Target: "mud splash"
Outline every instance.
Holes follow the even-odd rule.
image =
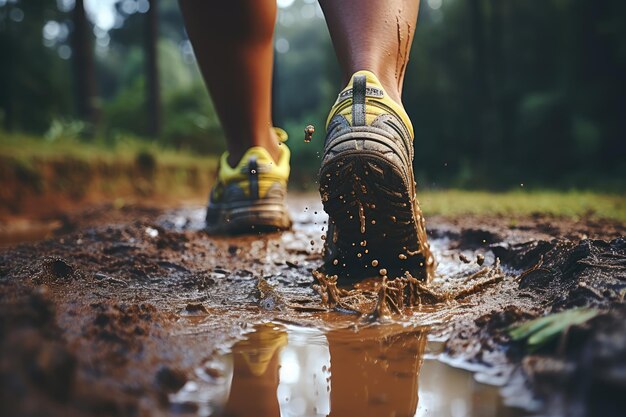
[[[389,280],[385,273],[381,280],[368,280],[357,284],[351,289],[342,288],[338,287],[339,277],[335,275],[330,276],[318,271],[312,271],[318,282],[313,288],[321,295],[322,305],[332,309],[338,309],[363,315],[372,320],[381,319],[388,319],[395,315],[404,315],[407,308],[448,303],[452,301],[459,300],[476,293],[502,280],[505,276],[500,267],[500,262],[497,257],[493,265],[482,269],[464,278],[457,285],[455,289],[446,288],[442,281],[437,281],[429,285],[414,277],[407,271],[404,276]],[[484,255],[479,255],[477,262],[481,265],[484,260]]]

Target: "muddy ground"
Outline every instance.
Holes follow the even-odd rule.
[[[313,329],[328,333],[344,328],[357,335],[374,331],[372,349],[378,349],[394,337],[413,350],[426,338],[444,343],[437,360],[474,371],[478,379],[501,386],[505,402],[545,415],[590,416],[623,415],[626,404],[626,229],[623,224],[590,218],[572,219],[539,215],[523,218],[467,216],[456,218],[431,217],[426,224],[438,266],[435,279],[428,287],[443,298],[424,298],[420,304],[383,319],[339,308],[327,309],[322,305],[312,272],[321,264],[322,232],[326,219],[315,198],[296,198],[290,203],[295,223],[293,231],[262,236],[214,237],[202,232],[202,207],[184,207],[177,210],[140,207],[96,207],[58,219],[52,239],[5,248],[0,253],[0,415],[103,416],[238,414],[206,400],[222,375],[218,359],[233,348],[239,353],[243,342],[252,344],[262,322]],[[556,340],[530,353],[521,342],[512,341],[506,329],[514,323],[581,306],[597,308],[601,314],[582,325],[571,327]],[[180,394],[189,390],[190,382],[206,391],[204,400]],[[421,329],[412,336],[405,336],[408,328]],[[378,404],[386,399],[368,393]],[[345,401],[356,412],[361,406]],[[339,382],[333,381],[333,391],[339,392]],[[419,405],[416,397],[407,409]],[[398,407],[396,415],[410,412]],[[256,415],[252,405],[247,415]]]

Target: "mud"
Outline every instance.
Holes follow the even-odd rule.
[[[431,246],[439,265],[431,284],[390,276],[346,287],[339,276],[335,302],[329,309],[313,286],[318,283],[312,274],[322,262],[324,216],[320,207],[301,197],[290,202],[296,225],[293,231],[263,236],[211,237],[201,231],[202,208],[189,207],[173,210],[131,207],[122,210],[100,207],[62,219],[49,240],[7,248],[0,252],[0,415],[112,415],[324,415],[522,415],[530,411],[562,415],[621,415],[624,405],[626,332],[624,328],[626,280],[624,225],[605,221],[537,216],[514,220],[491,217],[429,218]],[[593,306],[602,312],[585,325],[572,327],[557,341],[532,354],[509,339],[507,328],[517,322],[579,306]],[[358,304],[350,304],[349,294],[359,294]]]

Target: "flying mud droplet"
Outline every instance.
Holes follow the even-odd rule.
[[[363,205],[359,200],[359,212],[360,230],[361,234],[364,234],[366,230],[366,222]]]
[[[404,254],[399,254],[398,257],[400,260],[406,260],[407,258],[408,257]]]
[[[360,242],[360,246],[364,247],[367,246],[367,242],[368,241],[364,240]]]
[[[361,258],[362,256],[361,252],[360,254],[359,252],[357,255],[358,258]]]
[[[460,253],[459,256],[459,258],[462,262],[467,264],[471,262],[470,259],[466,258],[468,257],[462,253]]]
[[[305,129],[304,130],[304,142],[307,143],[311,142],[313,134],[315,131],[315,129],[313,125],[307,125]]]
[[[379,266],[377,265],[379,264],[378,260],[372,260],[371,264],[372,266],[373,267]]]
[[[334,259],[332,263],[334,264],[332,265],[337,265],[339,263],[338,259]]]
[[[386,276],[388,271],[384,268],[383,268],[379,270],[379,274],[382,276]]]
[[[479,266],[482,266],[485,260],[485,259],[484,255],[480,254],[477,255],[477,259],[476,261]]]

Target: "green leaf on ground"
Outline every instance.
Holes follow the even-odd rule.
[[[536,350],[553,340],[570,327],[574,325],[580,325],[598,315],[600,311],[595,309],[581,308],[574,309],[552,314],[525,322],[508,328],[508,333],[514,341],[519,341],[526,340],[526,346],[531,350]]]

